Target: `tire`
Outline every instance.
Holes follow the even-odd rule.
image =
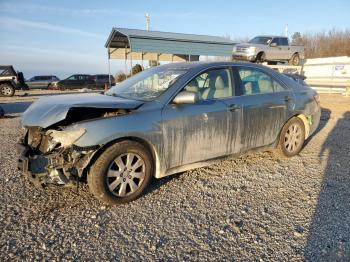
[[[297,118],[298,117],[293,117],[284,125],[281,131],[279,139],[279,142],[277,146],[277,154],[281,156],[290,157],[297,155],[301,150],[303,146],[305,139],[305,129],[304,124],[301,119]]]
[[[299,54],[295,53],[297,54],[293,54],[293,55],[289,61],[289,64],[295,66],[301,65],[300,64],[300,59]]]
[[[15,92],[15,88],[11,85],[7,83],[5,83],[0,85],[0,95],[3,96],[10,97],[14,96]]]
[[[262,63],[266,61],[266,56],[264,52],[258,54],[256,59],[256,63]]]
[[[97,199],[106,204],[111,205],[121,204],[130,202],[138,198],[143,192],[149,183],[153,175],[153,165],[149,151],[141,144],[133,141],[122,141],[107,148],[97,159],[91,168],[87,178],[88,184],[90,191]],[[131,190],[133,186],[135,190]]]

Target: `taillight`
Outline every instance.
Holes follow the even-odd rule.
[[[315,94],[314,96],[314,100],[315,100],[317,104],[320,104],[320,98],[319,94]]]

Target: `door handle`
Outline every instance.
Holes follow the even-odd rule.
[[[229,106],[229,111],[235,111],[241,108],[241,107],[235,104],[233,104]]]

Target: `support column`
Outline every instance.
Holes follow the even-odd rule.
[[[108,71],[109,85],[109,89],[111,86],[111,80],[110,65],[110,53],[109,48],[107,49],[108,55]]]

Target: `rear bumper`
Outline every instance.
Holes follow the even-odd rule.
[[[311,119],[308,121],[312,121],[310,123],[310,131],[309,136],[310,136],[316,131],[318,127],[320,122],[321,112],[321,108],[319,107],[317,111],[315,113],[311,115],[309,119]]]

